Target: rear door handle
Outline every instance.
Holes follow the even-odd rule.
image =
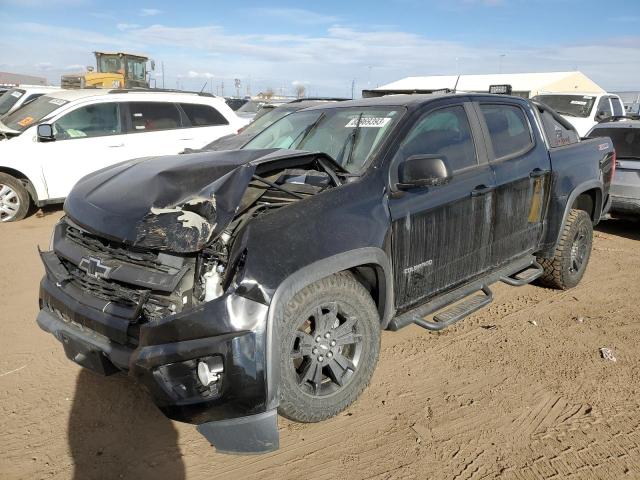
[[[192,138],[182,138],[178,140],[182,141],[190,141],[194,139]]]
[[[551,172],[548,170],[543,170],[539,168],[535,168],[534,170],[530,172],[529,177],[532,178],[536,178],[541,177]]]
[[[494,190],[495,188],[494,186],[478,185],[471,191],[471,195],[472,197],[476,197],[484,195]]]
[[[124,143],[120,143],[120,144],[109,145],[109,148],[115,148],[124,147]]]

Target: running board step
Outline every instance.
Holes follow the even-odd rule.
[[[517,259],[505,266],[478,278],[449,292],[437,296],[431,300],[412,309],[396,316],[387,324],[390,330],[395,331],[414,323],[430,330],[439,330],[459,320],[455,314],[447,312],[440,314],[440,318],[444,318],[446,322],[425,322],[424,318],[448,307],[462,300],[468,307],[464,309],[466,313],[461,318],[474,312],[492,301],[492,293],[487,287],[499,281],[518,281],[518,278],[511,278],[526,271],[535,265],[541,269],[536,263],[536,259],[532,254],[527,256]],[[485,293],[484,297],[480,296],[478,302],[479,306],[476,306],[476,300],[466,298],[481,290]],[[527,281],[532,281],[534,276],[527,276]],[[454,317],[454,321],[449,321],[450,317]]]
[[[500,281],[509,285],[514,286],[523,286],[529,284],[543,275],[544,271],[543,267],[539,263],[534,261],[531,265],[520,271],[508,276],[504,276],[500,278]]]
[[[483,285],[480,291],[484,294],[481,296],[474,296],[467,299],[449,309],[434,316],[432,321],[421,319],[417,319],[414,323],[426,329],[433,331],[439,331],[465,318],[487,305],[493,301],[493,294],[487,285]]]

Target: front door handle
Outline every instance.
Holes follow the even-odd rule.
[[[183,141],[190,141],[194,139],[192,138],[181,138],[178,140]]]
[[[476,197],[484,195],[494,190],[495,188],[494,186],[478,185],[471,191],[471,195],[472,197]]]
[[[120,144],[109,145],[109,148],[115,148],[124,147],[124,143],[120,143]]]
[[[543,170],[539,168],[535,168],[534,170],[530,172],[529,177],[532,178],[536,178],[541,177],[551,172],[548,170]]]

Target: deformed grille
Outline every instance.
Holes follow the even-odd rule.
[[[72,278],[71,282],[77,287],[89,294],[101,299],[123,305],[127,307],[141,307],[140,313],[149,318],[157,318],[173,314],[175,311],[175,304],[173,299],[169,296],[153,293],[149,290],[133,288],[125,284],[111,280],[107,281],[90,276],[84,271],[80,269],[72,263],[65,260],[61,260],[64,266],[66,267]]]
[[[66,237],[75,243],[92,252],[105,255],[113,259],[118,260],[137,265],[155,269],[167,273],[171,273],[171,267],[163,264],[158,260],[157,254],[150,252],[140,252],[125,248],[119,247],[115,244],[92,235],[68,224],[66,227]]]

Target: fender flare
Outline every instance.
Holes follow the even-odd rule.
[[[596,189],[600,192],[599,198],[596,199],[596,203],[594,206],[594,218],[591,219],[595,224],[599,222],[602,210],[603,183],[597,180],[589,180],[591,181],[584,182],[575,187],[569,195],[565,207],[564,212],[560,226],[559,232],[562,232],[570,211],[578,196],[589,190]],[[555,251],[560,239],[560,233],[556,239],[552,248],[550,251]]]
[[[364,247],[344,252],[312,263],[292,274],[280,283],[272,298],[268,313],[266,329],[266,361],[267,409],[277,408],[278,402],[278,385],[280,376],[279,351],[280,340],[276,326],[276,320],[282,313],[286,304],[300,291],[307,286],[321,279],[342,271],[352,268],[365,265],[372,265],[382,270],[384,277],[384,310],[381,320],[381,328],[385,329],[395,312],[393,294],[393,277],[390,259],[382,249],[375,247]]]

